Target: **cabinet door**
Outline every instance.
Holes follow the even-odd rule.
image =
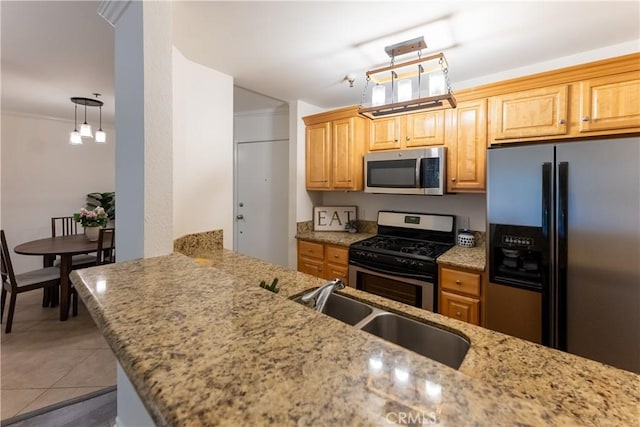
[[[357,172],[354,167],[355,146],[354,139],[354,118],[339,120],[332,122],[332,187],[338,189],[353,189],[355,181],[355,173]]]
[[[640,76],[638,72],[628,72],[584,81],[580,83],[581,99],[579,126],[579,131],[584,132],[635,127],[640,127]]]
[[[486,156],[487,134],[487,119],[486,115],[487,103],[485,99],[470,101],[459,103],[456,109],[447,110],[446,144],[447,148],[447,192],[484,192],[486,188]]]
[[[476,325],[479,325],[479,300],[445,292],[440,292],[440,314],[469,323]]]
[[[401,148],[400,138],[401,124],[401,118],[396,116],[397,117],[392,117],[372,120],[370,127],[370,138],[369,151],[393,149],[397,149]]]
[[[331,148],[331,131],[330,122],[307,126],[306,131],[306,189],[326,189],[330,188],[330,170]]]
[[[443,109],[436,111],[431,111],[420,113],[409,114],[404,117],[404,143],[406,147],[415,147],[435,145],[444,145],[444,125],[445,113]]]
[[[559,135],[565,135],[568,131],[568,85],[557,86],[524,91],[505,95],[492,98],[492,112],[494,136],[496,140]]]

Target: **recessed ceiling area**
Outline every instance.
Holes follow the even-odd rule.
[[[468,2],[446,1],[342,2],[246,2],[174,1],[174,43],[187,58],[233,77],[235,85],[282,101],[301,100],[327,109],[360,103],[367,70],[389,63],[384,46],[423,35],[428,45],[425,53],[444,51],[449,65],[449,77],[454,91],[481,77],[606,47],[624,44],[627,51],[640,51],[640,1],[539,2],[535,1]],[[96,13],[100,1],[2,1],[0,5],[2,40],[2,109],[67,118],[72,114],[69,97],[101,92],[105,103],[103,119],[106,123],[114,121],[113,81],[114,29]],[[351,72],[357,76],[353,87],[349,87],[345,77]]]

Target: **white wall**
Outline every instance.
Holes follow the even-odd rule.
[[[229,76],[189,60],[174,46],[173,51],[173,159],[174,177],[173,182],[174,238],[193,233],[217,229],[223,229],[224,248],[233,249],[233,78]]]
[[[73,120],[54,119],[2,112],[1,145],[1,182],[2,208],[0,218],[10,248],[27,241],[51,236],[50,218],[56,216],[68,216],[85,206],[87,193],[114,191],[114,130],[102,124],[107,136],[107,144],[97,144],[91,140],[85,140],[83,145],[73,146],[68,143],[69,133],[74,128]],[[11,253],[16,273],[42,267],[42,257],[20,255]],[[73,111],[70,103],[70,117],[73,118]]]
[[[479,231],[486,231],[486,196],[482,194],[455,194],[439,196],[400,195],[376,194],[357,192],[325,192],[322,203],[329,206],[338,205],[358,205],[358,218],[377,222],[377,211],[382,210],[393,210],[397,211],[456,215],[456,228],[468,228]]]
[[[290,204],[289,209],[289,264],[290,268],[296,268],[297,260],[296,256],[297,250],[295,236],[297,231],[295,223],[312,219],[313,209],[314,204],[320,204],[322,196],[316,192],[307,192],[305,181],[305,125],[301,117],[322,112],[322,108],[297,100],[289,103],[290,166],[289,195]]]
[[[477,86],[529,75],[558,69],[625,55],[640,51],[640,40],[636,40],[580,53],[563,57],[556,58],[545,62],[532,64],[528,66],[514,69],[506,70],[502,72],[456,83],[452,86],[453,91],[465,88],[471,88]]]

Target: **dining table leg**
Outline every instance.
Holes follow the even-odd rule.
[[[60,299],[59,303],[60,311],[60,321],[66,321],[68,318],[68,313],[70,298],[70,284],[69,275],[71,271],[72,263],[72,255],[63,254],[61,255],[60,272]]]

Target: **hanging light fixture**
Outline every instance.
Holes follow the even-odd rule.
[[[80,134],[77,129],[77,105],[75,105],[74,120],[74,129],[70,134],[70,138],[69,143],[72,145],[77,145],[82,144],[82,140]]]
[[[451,107],[455,108],[457,104],[450,87],[448,76],[448,66],[443,53],[422,57],[421,50],[427,47],[423,36],[385,47],[385,51],[392,60],[389,66],[367,71],[366,76],[367,81],[362,97],[359,113],[373,119],[377,117],[394,115],[442,106],[444,101],[448,102]],[[418,51],[418,59],[395,64],[395,56]],[[371,82],[375,84],[370,86]]]
[[[87,107],[99,107],[100,111],[100,126],[95,135],[95,143],[106,143],[106,135],[101,126],[101,114],[103,102],[97,99],[101,95],[98,93],[94,93],[95,99],[82,97],[74,97],[70,98],[75,105],[74,131],[70,134],[70,144],[75,145],[82,144],[82,138],[88,138],[93,137],[91,126],[87,121]],[[84,123],[81,124],[79,133],[77,129],[77,108],[78,104],[84,106]]]

